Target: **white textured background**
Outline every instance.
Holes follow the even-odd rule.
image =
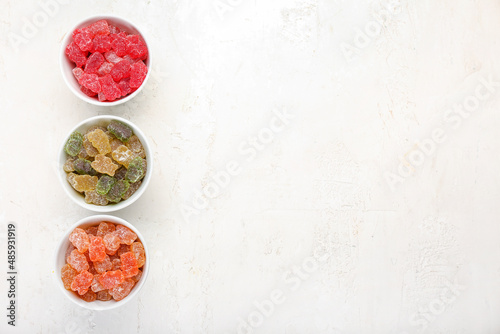
[[[8,328],[4,310],[1,314],[1,333],[340,333],[420,333],[465,334],[500,333],[500,135],[500,2],[495,0],[385,0],[363,1],[323,0],[73,1],[52,6],[50,17],[27,37],[25,23],[45,17],[38,1],[2,0],[0,14],[0,202],[2,278],[6,272],[6,223],[13,220],[18,225],[18,327]],[[150,187],[138,202],[115,214],[128,220],[142,232],[150,248],[150,276],[139,296],[121,309],[107,312],[88,312],[66,300],[52,279],[53,254],[59,238],[72,223],[93,213],[80,208],[63,193],[54,168],[60,142],[75,124],[91,116],[110,113],[134,121],[148,136],[155,152],[155,169]],[[154,73],[141,95],[124,105],[106,109],[87,104],[74,97],[62,80],[58,62],[60,42],[67,30],[83,17],[110,12],[131,19],[146,31],[154,61]],[[217,197],[194,207],[198,192],[213,184],[211,178],[233,160],[242,167]],[[250,142],[272,123],[275,109],[295,116],[270,142],[249,153]],[[437,134],[444,139],[424,155],[417,146]],[[6,308],[7,281],[0,279],[1,310]],[[281,303],[268,306],[270,297],[281,292]],[[14,36],[26,38],[15,48],[10,41]],[[464,102],[470,113],[452,109]],[[263,316],[256,305],[267,305]],[[381,11],[392,4],[395,12]]]

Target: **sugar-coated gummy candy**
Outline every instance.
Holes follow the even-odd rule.
[[[85,191],[85,202],[88,204],[93,204],[101,206],[104,206],[108,204],[109,203],[107,199],[102,195],[96,192],[98,191],[95,190],[91,190],[93,191]]]
[[[96,293],[89,289],[86,293],[80,296],[80,298],[86,302],[92,302],[96,300],[97,298],[97,297]]]
[[[90,157],[94,157],[98,154],[99,154],[98,150],[96,149],[88,139],[87,135],[84,135],[83,142],[83,146]]]
[[[120,256],[124,253],[129,252],[130,252],[130,245],[129,245],[122,243],[120,247],[115,255],[119,257]],[[121,238],[120,241],[121,243]]]
[[[77,154],[78,158],[82,159],[86,159],[90,158],[86,151],[85,147],[82,144],[82,147],[78,155]]]
[[[97,74],[100,76],[104,76],[107,74],[109,74],[114,65],[112,63],[105,61],[99,68],[97,71]]]
[[[111,45],[112,49],[116,52],[117,56],[122,57],[126,55],[127,53],[127,47],[129,42],[127,38],[127,35],[123,32],[119,32],[121,33],[110,35]]]
[[[85,87],[94,92],[95,93],[99,93],[101,90],[101,85],[99,80],[99,76],[97,74],[93,74],[83,73],[80,79],[80,84]]]
[[[145,264],[146,260],[145,250],[143,244],[140,242],[133,242],[130,248],[132,250],[131,251],[134,255],[136,257],[138,268],[140,268]]]
[[[132,129],[127,125],[121,122],[116,120],[112,120],[107,127],[108,130],[117,138],[123,142],[127,142],[131,137],[133,133]]]
[[[74,170],[78,173],[82,175],[89,175],[94,176],[98,173],[94,170],[91,165],[91,162],[85,159],[80,158],[75,160],[74,165]]]
[[[93,275],[89,272],[87,270],[83,270],[85,271],[80,272],[74,279],[71,285],[71,290],[78,292],[79,295],[82,295],[86,293],[90,287],[93,279]]]
[[[105,246],[105,250],[108,255],[112,255],[116,254],[116,253],[119,248],[121,243],[119,237],[112,233],[107,234],[103,236],[103,241]]]
[[[141,85],[144,81],[147,75],[148,70],[146,65],[141,61],[139,61],[131,65],[130,76],[130,87],[133,88],[137,88],[141,86]]]
[[[71,42],[66,48],[65,50],[65,54],[67,55],[69,59],[75,63],[77,67],[81,67],[85,65],[87,52],[86,51],[82,51],[79,47],[75,42]]]
[[[146,158],[146,155],[145,150],[139,138],[135,135],[133,135],[125,144],[129,149],[142,158]]]
[[[121,30],[117,27],[113,25],[110,25],[108,22],[109,28],[109,33],[112,34],[116,34],[120,33]]]
[[[114,81],[118,82],[119,81],[124,78],[130,77],[130,73],[131,65],[127,60],[122,60],[114,65],[114,66],[110,72],[110,74]]]
[[[84,69],[86,73],[92,74],[97,73],[98,70],[105,60],[103,56],[100,52],[95,52],[88,57]]]
[[[116,171],[114,176],[117,180],[121,180],[125,179],[125,177],[127,170],[125,167],[121,167]]]
[[[104,98],[108,101],[113,101],[121,97],[121,91],[119,87],[115,81],[113,79],[110,74],[108,74],[104,76],[99,78],[102,90],[103,95],[104,93]]]
[[[97,232],[98,230],[97,226],[92,226],[85,229],[85,232],[90,235],[97,236]]]
[[[124,282],[125,279],[121,270],[116,270],[114,271],[108,271],[104,273],[99,277],[99,281],[104,288],[107,289],[111,289]]]
[[[94,37],[93,42],[93,46],[91,51],[95,53],[97,52],[101,52],[103,53],[107,52],[111,50],[111,44],[109,36],[105,35],[98,35]]]
[[[81,86],[80,89],[83,93],[90,97],[93,97],[97,95],[98,94],[89,89],[83,86]]]
[[[114,135],[113,134],[113,138],[110,142],[111,147],[112,151],[112,152],[118,148],[119,147],[123,145],[123,142],[118,139],[114,137]]]
[[[93,264],[94,268],[96,269],[97,273],[101,274],[107,271],[112,270],[113,266],[111,261],[108,255],[106,255],[103,261],[94,261]]]
[[[119,62],[123,59],[116,54],[115,51],[109,51],[104,54],[105,59],[110,63],[114,65],[115,64]]]
[[[89,269],[89,264],[84,254],[80,253],[77,249],[74,249],[70,254],[67,259],[66,262],[74,269],[78,272],[84,271]]]
[[[103,290],[96,293],[97,296],[97,300],[104,301],[108,301],[112,299],[112,296],[110,295],[108,290]]]
[[[72,156],[68,157],[63,165],[63,170],[68,173],[73,172],[74,170],[74,161],[77,159],[74,157],[70,157]]]
[[[146,45],[142,38],[138,35],[128,35],[127,38],[128,41],[127,52],[132,58],[137,59],[142,59],[142,60],[146,59],[148,54],[148,50]]]
[[[109,289],[109,293],[113,296],[114,301],[119,301],[123,299],[127,296],[128,296],[130,292],[135,284],[135,283],[132,279],[128,278],[127,278],[120,284],[113,288]]]
[[[81,77],[84,73],[84,71],[79,67],[75,67],[72,71],[72,72],[74,76],[77,80],[79,83]]]
[[[94,262],[98,261],[102,261],[106,258],[105,247],[102,238],[98,236],[90,236],[89,256],[91,261]]]
[[[133,277],[133,276],[137,275],[138,271],[138,267],[137,260],[133,252],[128,252],[126,253],[125,253],[120,256],[121,264],[121,270],[125,278]]]
[[[75,269],[72,268],[69,264],[65,264],[61,269],[61,278],[65,289],[70,290],[71,288],[71,284],[74,278],[78,273]]]
[[[114,233],[120,238],[120,242],[123,244],[129,245],[130,246],[137,239],[137,235],[131,230],[127,227],[122,225],[117,225]],[[122,255],[121,253],[120,256]]]
[[[125,178],[131,183],[134,183],[140,180],[144,175],[143,163],[143,159],[140,157],[136,157],[130,161]]]
[[[103,131],[104,132],[108,131],[107,130],[106,127],[97,125],[93,125],[91,126],[86,130],[85,135],[86,135],[91,132],[92,132],[97,129],[99,129]]]
[[[108,35],[110,31],[108,22],[105,20],[101,20],[97,21],[85,28],[91,35],[93,38],[97,35]]]
[[[126,146],[125,145],[121,145],[113,151],[112,152],[112,156],[115,161],[124,166],[128,169],[129,164],[135,156],[133,152]]]
[[[100,129],[96,129],[91,132],[87,132],[86,136],[91,143],[97,150],[100,154],[104,155],[110,152],[111,152],[111,147],[109,142],[109,138],[105,132]]]
[[[102,222],[98,225],[97,236],[102,237],[103,237],[107,234],[112,233],[115,231],[115,226],[113,223],[107,222]]]
[[[121,79],[118,83],[118,85],[121,91],[122,96],[126,96],[135,91],[137,89],[132,89],[130,86],[130,79],[129,77]]]
[[[107,174],[111,176],[114,176],[115,172],[119,167],[117,164],[113,163],[113,160],[105,155],[100,154],[95,157],[95,159],[91,164],[92,167],[98,172],[103,174]]]
[[[82,192],[95,190],[98,180],[97,176],[83,175],[77,175],[73,173],[69,173],[76,175],[71,179],[73,179],[72,183],[70,182],[75,190],[79,191],[77,192]]]
[[[129,188],[129,182],[125,180],[117,180],[117,181],[106,195],[105,195],[109,202],[118,203]]]
[[[143,273],[139,268],[138,273],[138,274],[130,278],[133,280],[133,281],[137,283],[141,278],[142,277],[142,273]]]
[[[69,243],[69,245],[65,253],[65,257],[63,258],[67,259],[73,250],[77,249],[76,248],[72,243]]]
[[[81,29],[77,34],[73,35],[73,39],[76,45],[83,51],[89,51],[92,49],[93,45],[92,38],[93,36],[85,29]]]
[[[89,259],[89,267],[88,271],[93,275],[97,275],[98,274],[95,268],[94,269],[93,261],[92,263]],[[87,254],[88,254],[88,252],[84,253]]]
[[[117,270],[120,269],[121,265],[121,260],[118,258],[114,258],[112,261],[113,266],[113,270]]]
[[[81,149],[83,144],[83,136],[80,132],[76,131],[70,135],[65,145],[65,152],[69,155],[74,157],[77,156]]]
[[[117,181],[115,178],[108,175],[104,175],[99,178],[96,188],[96,191],[101,195],[106,195],[116,182]]]
[[[80,228],[75,228],[70,234],[69,236],[69,240],[77,249],[80,253],[84,253],[85,252],[89,249],[90,241],[88,234],[82,229]]]
[[[137,182],[130,184],[129,188],[128,189],[122,196],[122,200],[126,200],[130,198],[140,187],[142,183],[141,181],[137,181]]]

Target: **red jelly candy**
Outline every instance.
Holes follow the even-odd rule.
[[[86,59],[87,52],[82,51],[74,42],[71,42],[66,48],[65,53],[68,57],[69,59],[75,63],[77,67],[82,67],[86,62],[87,57]]]
[[[97,74],[93,74],[83,73],[80,79],[80,84],[85,87],[96,93],[100,92],[101,90],[101,85],[99,80],[99,76]]]
[[[139,88],[145,79],[148,71],[147,66],[141,61],[139,61],[131,65],[130,80],[130,87],[133,88]]]
[[[145,250],[143,244],[140,242],[134,242],[131,246],[131,252],[134,253],[135,256],[137,260],[137,264],[139,268],[143,266],[145,264],[146,260]]]
[[[115,81],[119,81],[124,78],[129,77],[130,75],[131,64],[126,60],[123,60],[115,64],[110,73],[110,74]]]
[[[101,20],[92,24],[85,29],[91,34],[92,38],[93,37],[97,35],[108,35],[110,32],[109,26],[106,20]]]
[[[117,225],[114,233],[120,238],[120,242],[123,244],[130,245],[137,239],[137,236],[133,231],[126,227],[122,225]]]
[[[120,29],[118,27],[111,25],[109,25],[109,30],[110,34],[116,34],[120,33]]]
[[[130,292],[135,284],[135,283],[132,279],[128,278],[122,283],[115,287],[110,289],[109,292],[113,297],[114,300],[119,301],[123,299],[127,296],[128,296]]]
[[[128,35],[127,38],[128,42],[127,52],[131,57],[135,59],[139,59],[143,60],[147,58],[148,52],[147,46],[139,35]]]
[[[103,290],[98,292],[97,293],[97,300],[104,301],[108,301],[112,299],[112,297],[109,293],[108,290]]]
[[[125,56],[127,54],[128,46],[129,42],[125,33],[123,31],[122,33],[116,34],[111,35],[110,38],[111,42],[111,46],[112,48],[119,57]]]
[[[115,64],[123,60],[120,56],[119,58],[114,51],[109,51],[105,53],[104,56],[107,61],[113,64]]]
[[[77,248],[80,253],[83,253],[87,251],[89,247],[90,241],[88,235],[83,229],[79,228],[75,228],[71,233],[69,236],[69,241]]]
[[[106,259],[105,247],[103,241],[101,237],[97,237],[91,236],[91,240],[89,250],[89,254],[90,260],[94,262],[98,261],[102,261]]]
[[[115,271],[108,271],[104,273],[100,276],[99,281],[104,288],[106,289],[110,289],[122,283],[125,279],[121,270],[117,270]]]
[[[109,74],[114,65],[112,63],[105,61],[100,67],[97,71],[97,74],[100,76],[104,76],[107,74]]]
[[[93,276],[91,273],[85,270],[86,271],[83,271],[75,277],[71,285],[71,290],[78,292],[79,295],[82,295],[86,293],[91,285],[92,284]]]
[[[93,43],[91,34],[87,31],[88,30],[83,29],[73,36],[73,39],[76,44],[82,51],[90,51],[93,47]]]
[[[116,254],[117,257],[118,255],[118,257],[127,252],[130,252],[131,250],[130,246],[125,244],[122,244],[118,250]]]
[[[95,52],[88,57],[85,67],[85,72],[91,74],[93,74],[97,72],[97,71],[104,62],[105,61],[103,55],[99,52]]]
[[[125,253],[120,256],[121,264],[121,270],[125,278],[133,277],[134,276],[138,274],[138,269],[137,260],[133,252],[128,252],[126,253]]]
[[[109,74],[105,76],[100,78],[99,79],[101,88],[105,98],[108,101],[113,101],[121,97],[121,91],[118,86],[110,75]]]
[[[104,53],[110,51],[111,49],[111,44],[110,39],[108,35],[98,35],[94,37],[93,42],[93,46],[92,51],[95,52],[100,52]]]
[[[80,79],[84,72],[80,67],[75,67],[72,71],[73,75],[74,75],[78,82],[80,82]]]
[[[142,272],[143,271],[139,270],[137,275],[136,275],[130,278],[135,282],[137,282],[141,279],[142,275]]]
[[[74,249],[67,258],[67,263],[78,272],[85,271],[89,269],[89,264],[84,254],[83,254]]]
[[[122,96],[126,96],[134,91],[130,86],[130,78],[124,78],[118,82],[118,85],[121,91],[122,95]]]
[[[90,97],[93,97],[97,95],[98,94],[94,92],[87,88],[83,86],[80,87],[82,88],[80,88],[83,93]]]

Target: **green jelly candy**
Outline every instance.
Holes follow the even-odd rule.
[[[66,153],[73,157],[78,155],[81,150],[83,143],[83,136],[80,132],[76,131],[70,135],[70,136],[66,143],[65,148]]]
[[[124,180],[118,180],[111,188],[107,194],[105,196],[108,201],[112,202],[117,203],[121,200],[122,196],[126,193],[130,186],[129,182],[128,182]]]
[[[131,137],[133,133],[132,129],[127,125],[121,122],[114,120],[113,119],[107,127],[108,130],[120,140],[123,142],[127,142]]]
[[[78,174],[85,175],[85,174],[93,176],[97,175],[97,173],[91,165],[91,162],[87,160],[80,158],[76,160],[75,160],[73,165],[74,169]]]
[[[115,184],[117,181],[115,178],[107,175],[102,175],[104,176],[101,176],[97,183],[96,190],[98,194],[102,195],[106,195]]]
[[[129,164],[126,175],[125,174],[125,179],[131,183],[135,183],[136,182],[142,178],[144,174],[143,163],[143,159],[140,157],[135,157]]]

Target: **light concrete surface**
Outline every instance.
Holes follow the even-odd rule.
[[[106,1],[2,0],[0,15],[0,113],[0,204],[2,272],[7,277],[6,244],[8,221],[17,224],[17,327],[7,326],[7,280],[1,279],[2,333],[337,333],[420,333],[465,334],[500,333],[500,139],[500,2],[483,0],[377,0],[373,1],[305,0]],[[134,224],[149,242],[151,273],[139,296],[119,310],[92,312],[76,307],[60,293],[52,277],[54,249],[69,225],[93,213],[77,206],[67,197],[57,179],[57,152],[65,135],[78,122],[99,114],[119,115],[134,122],[146,133],[153,147],[155,168],[151,184],[140,200],[116,214]],[[99,108],[82,102],[67,89],[59,71],[58,56],[61,40],[69,28],[86,16],[110,13],[122,15],[146,30],[154,60],[153,75],[141,94],[121,107]]]

